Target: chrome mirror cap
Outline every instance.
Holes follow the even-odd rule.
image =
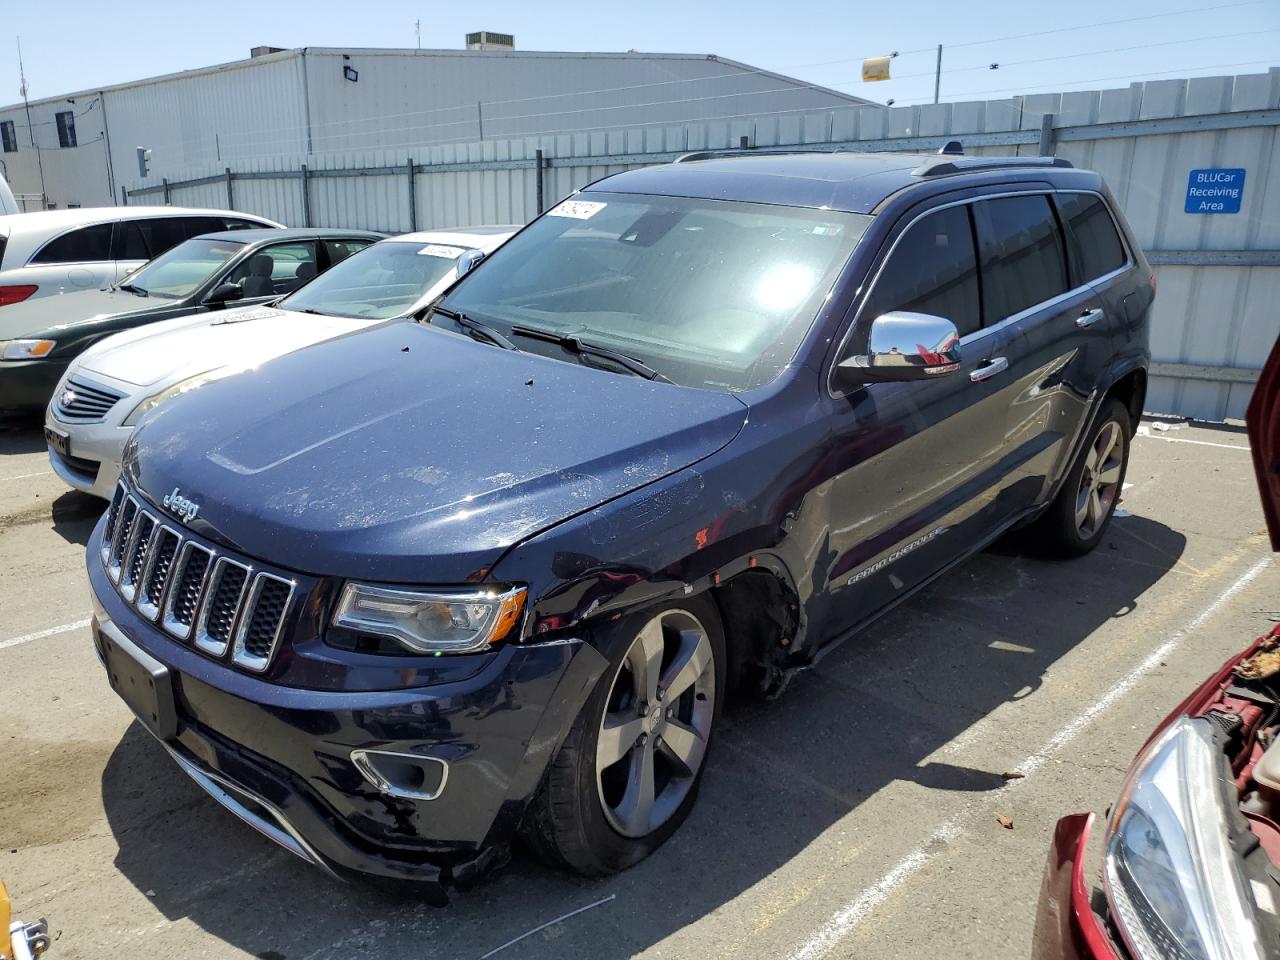
[[[871,325],[867,354],[852,356],[840,362],[838,368],[840,378],[848,383],[925,380],[954,373],[960,366],[959,333],[951,320],[933,315],[900,311],[878,315]]]

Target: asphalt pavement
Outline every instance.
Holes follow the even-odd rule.
[[[272,960],[366,957],[461,958],[694,958],[698,960],[1027,956],[1049,838],[1058,816],[1086,809],[1102,813],[1117,796],[1128,764],[1151,730],[1193,687],[1280,617],[1280,578],[1269,554],[1245,436],[1238,428],[1147,424],[1136,438],[1121,512],[1098,551],[1071,563],[1037,560],[1018,544],[1002,544],[964,563],[794,681],[778,701],[732,706],[714,743],[698,807],[670,843],[638,867],[608,880],[584,880],[547,868],[519,852],[503,871],[443,909],[376,889],[335,883],[239,823],[184,776],[112,693],[92,651],[83,546],[104,504],[63,487],[51,471],[35,428],[0,431],[0,872],[22,917],[46,916],[56,939],[49,960],[114,956],[257,957]]]

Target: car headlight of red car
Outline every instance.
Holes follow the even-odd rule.
[[[1264,958],[1265,954],[1246,877],[1231,844],[1229,829],[1234,814],[1235,793],[1209,721],[1182,717],[1163,730],[1138,760],[1110,821],[1104,874],[1106,893],[1114,919],[1128,947],[1139,960],[1218,960],[1228,958]]]

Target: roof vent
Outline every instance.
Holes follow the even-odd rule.
[[[939,155],[957,156],[964,155],[962,143],[958,140],[949,141],[937,151]]]
[[[250,54],[250,58],[256,58],[280,52],[284,52],[285,48],[263,45],[251,48]]]
[[[481,31],[466,34],[466,50],[478,50],[513,51],[515,48],[513,35],[488,31]]]

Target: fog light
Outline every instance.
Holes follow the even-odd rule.
[[[390,796],[421,801],[429,801],[438,798],[444,790],[448,776],[448,764],[442,759],[409,753],[371,749],[358,749],[351,752],[351,761],[366,780],[378,790]]]

